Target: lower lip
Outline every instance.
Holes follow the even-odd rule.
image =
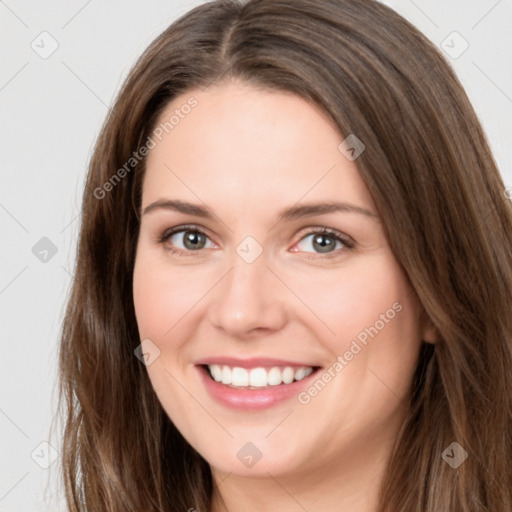
[[[240,410],[259,410],[266,409],[290,399],[298,395],[309,383],[318,370],[313,371],[309,376],[299,381],[266,388],[249,390],[250,389],[237,389],[229,387],[212,379],[208,370],[203,367],[198,366],[199,373],[207,390],[214,399],[221,404]]]

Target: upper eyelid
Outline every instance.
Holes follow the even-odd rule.
[[[164,230],[162,234],[159,238],[166,239],[174,235],[183,231],[196,231],[208,237],[212,241],[214,241],[208,233],[207,229],[200,226],[194,225],[182,225],[171,228]]]

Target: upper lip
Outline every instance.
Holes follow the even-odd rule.
[[[210,357],[201,359],[195,362],[196,365],[224,365],[232,367],[250,368],[265,367],[315,367],[319,366],[309,363],[299,362],[282,359],[263,357],[248,358],[244,359],[232,357],[219,356],[217,357]]]

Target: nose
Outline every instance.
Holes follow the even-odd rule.
[[[231,337],[241,339],[264,333],[271,333],[282,329],[288,319],[285,304],[286,295],[283,285],[275,275],[267,266],[267,261],[264,253],[252,263],[248,263],[236,254],[233,259],[232,267],[225,277],[215,288],[215,292],[212,296],[209,311],[209,320],[217,328],[222,330]]]

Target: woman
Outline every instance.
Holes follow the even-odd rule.
[[[74,283],[63,327],[60,362],[62,407],[67,411],[62,458],[69,510],[119,511],[324,510],[379,511],[507,511],[512,509],[512,334],[511,207],[482,129],[460,84],[435,47],[411,25],[389,9],[371,0],[236,0],[208,2],[181,17],[151,44],[129,75],[102,130],[93,155],[84,193],[82,223]]]

